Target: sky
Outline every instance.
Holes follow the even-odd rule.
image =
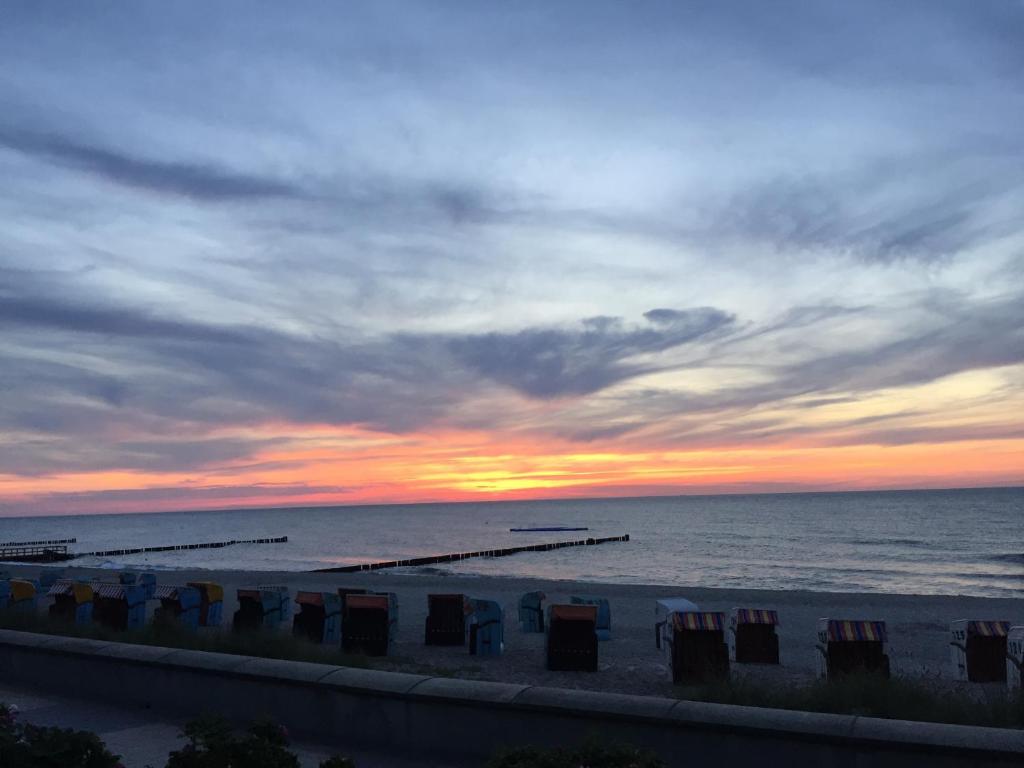
[[[1024,3],[1019,0],[866,2],[408,2],[32,3],[0,4],[0,515],[326,504],[1024,484]]]

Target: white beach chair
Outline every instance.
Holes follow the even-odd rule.
[[[954,678],[961,681],[976,682],[1004,682],[1006,678],[1007,636],[1010,629],[1010,622],[994,620],[976,620],[960,619],[950,623],[950,649]]]
[[[1014,626],[1009,629],[1007,640],[1006,669],[1007,684],[1010,689],[1019,691],[1024,685],[1024,626]]]
[[[676,598],[664,598],[656,600],[655,609],[655,638],[656,648],[663,648],[663,640],[666,636],[670,636],[672,631],[669,622],[671,614],[675,612],[698,612],[698,605],[687,599],[678,597]]]

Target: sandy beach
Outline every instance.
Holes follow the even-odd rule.
[[[733,665],[733,674],[767,682],[811,680],[816,674],[815,628],[818,617],[886,620],[890,637],[890,656],[895,674],[952,682],[948,641],[948,623],[957,618],[1000,619],[1024,624],[1024,599],[780,591],[625,585],[545,580],[386,573],[340,575],[318,573],[205,571],[157,571],[158,583],[183,583],[189,580],[211,580],[225,587],[225,632],[237,605],[235,589],[256,583],[288,585],[293,593],[300,589],[332,591],[342,586],[365,587],[397,593],[399,602],[399,627],[393,657],[371,660],[375,668],[530,684],[655,695],[672,695],[663,658],[654,645],[654,603],[657,598],[679,596],[689,598],[705,610],[726,611],[735,606],[778,609],[781,667]],[[609,598],[612,616],[612,640],[600,643],[598,673],[552,672],[545,669],[544,635],[521,633],[517,620],[518,598],[523,592],[542,590],[551,602],[567,602],[570,595],[599,595]],[[459,593],[498,600],[505,609],[505,654],[500,658],[470,656],[465,648],[425,647],[423,637],[428,593]],[[75,578],[115,580],[115,571],[71,568],[66,572]],[[36,576],[40,568],[12,566],[12,573]]]

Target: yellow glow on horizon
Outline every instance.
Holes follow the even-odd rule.
[[[680,428],[670,419],[652,422],[625,436],[583,444],[531,431],[434,430],[402,435],[383,434],[360,428],[272,423],[256,428],[218,431],[217,436],[256,440],[274,438],[273,444],[244,459],[214,463],[195,471],[160,472],[120,469],[33,475],[0,474],[0,502],[66,506],[82,512],[233,506],[432,501],[715,491],[720,492],[783,488],[860,490],[877,487],[939,487],[1024,484],[1024,436],[1010,428],[1019,417],[1008,414],[1007,407],[1024,414],[1024,396],[1015,385],[1024,374],[1021,366],[951,376],[926,385],[885,390],[807,409],[801,398],[770,406],[731,413]]]

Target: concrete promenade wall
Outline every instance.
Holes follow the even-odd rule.
[[[1024,731],[918,723],[692,702],[669,699],[435,677],[0,630],[0,680],[61,694],[147,708],[187,717],[213,711],[239,721],[269,715],[295,734],[327,742],[445,755],[478,764],[500,746],[570,744],[593,734],[654,749],[672,766],[790,765],[858,767],[863,766],[1024,766]]]

